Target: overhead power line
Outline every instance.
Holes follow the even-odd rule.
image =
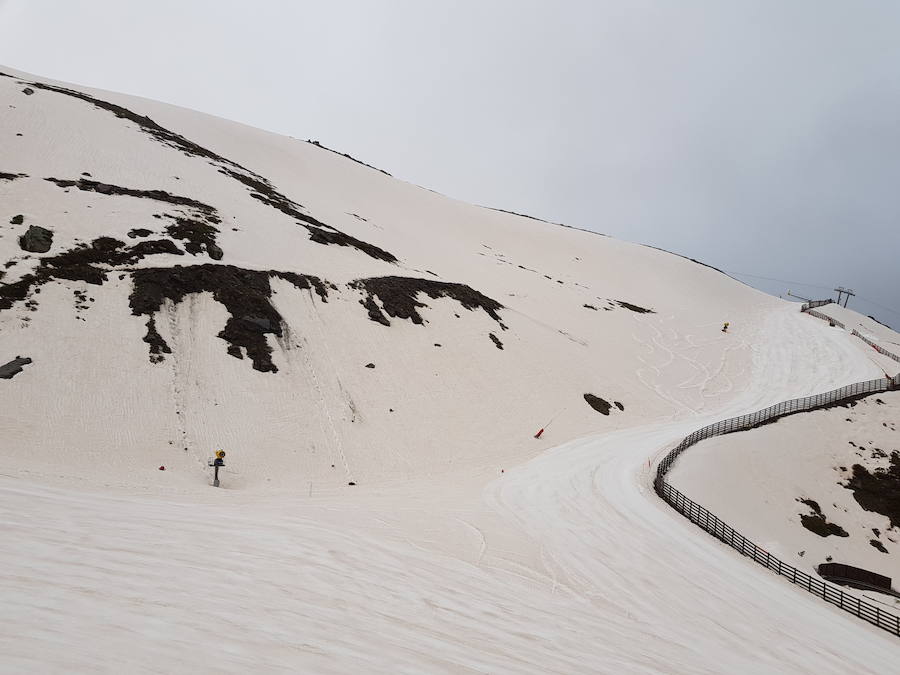
[[[817,284],[813,284],[773,278],[750,274],[744,273],[739,273],[726,270],[726,273],[737,276],[742,276],[789,284],[826,290],[830,292],[834,289],[824,285]]]
[[[740,273],[726,270],[726,274],[742,277],[747,277],[788,284],[824,290],[832,292],[836,289],[830,287],[818,284],[811,284],[807,283],[774,278],[744,273]],[[857,298],[883,310],[891,313],[900,317],[900,310],[887,307],[870,299],[856,294]]]

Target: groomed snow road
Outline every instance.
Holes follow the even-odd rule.
[[[786,400],[881,375],[852,337],[787,307],[746,320],[759,328],[745,339],[756,347],[747,387],[725,407],[655,425],[567,443],[491,481],[404,485],[338,495],[262,499],[221,490],[195,497],[121,496],[0,476],[3,545],[0,550],[0,671],[43,672],[594,673],[894,673],[900,648],[896,639],[812,597],[718,543],[661,502],[651,490],[649,462],[697,426]]]

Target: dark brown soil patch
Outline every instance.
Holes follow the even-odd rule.
[[[604,415],[608,416],[611,408],[611,404],[605,400],[587,392],[584,396],[584,400],[596,411]]]
[[[32,363],[32,358],[17,356],[16,358],[4,364],[0,365],[0,379],[10,379],[22,371],[24,366]]]
[[[361,302],[368,311],[370,319],[384,325],[391,325],[374,301],[375,296],[379,299],[386,313],[392,317],[411,320],[415,324],[423,324],[424,320],[417,310],[428,305],[418,301],[419,294],[423,293],[433,299],[445,297],[453,299],[469,310],[482,309],[505,330],[506,326],[502,322],[497,312],[504,306],[466,285],[419,278],[390,276],[355,280],[350,286],[363,290],[367,295]]]
[[[872,472],[861,465],[855,463],[852,468],[852,476],[843,486],[853,491],[854,497],[863,509],[889,517],[892,527],[900,527],[900,453],[892,451],[890,461],[890,466],[886,468],[877,468]]]
[[[614,301],[620,306],[633,312],[640,313],[655,313],[655,311],[651,309],[644,308],[628,302],[619,300]]]
[[[490,338],[498,349],[502,350],[504,349],[503,344],[498,337],[494,334],[493,333],[489,333]]]
[[[147,333],[144,339],[150,346],[151,361],[160,362],[163,353],[170,353],[170,349],[156,330],[153,315],[160,310],[167,299],[177,304],[190,294],[208,292],[231,314],[225,326],[218,336],[228,344],[227,353],[242,360],[245,353],[251,359],[254,369],[263,372],[277,372],[277,368],[271,360],[272,350],[266,339],[266,335],[282,336],[282,317],[269,301],[271,297],[270,277],[277,276],[302,289],[314,289],[322,298],[327,296],[327,286],[318,278],[299,274],[249,270],[227,265],[213,265],[208,264],[188,267],[138,269],[132,272],[134,287],[129,300],[133,315],[148,316]]]

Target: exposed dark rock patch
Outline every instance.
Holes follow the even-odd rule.
[[[419,278],[390,276],[355,280],[350,285],[366,292],[366,297],[360,301],[368,310],[370,319],[385,325],[391,325],[374,301],[375,296],[379,299],[386,313],[392,317],[411,320],[415,324],[423,324],[424,320],[417,310],[428,306],[418,300],[419,293],[423,293],[433,299],[445,297],[453,299],[469,310],[482,309],[505,330],[506,326],[502,322],[498,314],[503,305],[466,285]]]
[[[604,415],[608,416],[611,408],[611,404],[605,400],[587,392],[584,396],[584,400],[596,411]]]
[[[746,285],[746,283],[732,277],[722,270],[706,263],[684,255],[679,254],[654,246],[644,244],[642,245],[668,254],[677,256],[699,265],[706,267]]]
[[[133,228],[127,233],[129,238],[140,238],[149,236],[152,234],[151,230],[144,228]]]
[[[484,208],[495,211],[525,218],[549,224],[558,225],[562,224],[556,223],[532,216],[525,214],[520,213],[509,210],[491,207],[482,207]],[[577,227],[572,229],[578,229]]]
[[[620,411],[624,411],[624,406],[621,402],[617,401],[615,401],[614,404]]]
[[[314,289],[322,297],[327,296],[327,287],[319,278],[299,274],[251,270],[225,265],[204,264],[190,267],[156,268],[137,269],[132,272],[134,287],[129,300],[133,315],[148,316],[147,333],[144,339],[150,346],[151,361],[157,362],[171,350],[156,330],[153,318],[167,299],[178,305],[189,294],[211,292],[215,300],[223,305],[230,314],[225,326],[218,336],[228,344],[227,353],[242,360],[247,355],[256,370],[263,372],[277,372],[277,368],[271,360],[272,350],[266,339],[266,334],[282,337],[282,317],[270,303],[271,293],[270,277],[277,276],[302,289]]]
[[[320,227],[331,231],[336,236],[330,237],[323,235],[313,240],[319,243],[335,244],[354,247],[373,257],[395,263],[397,257],[377,247],[345,234],[300,212],[298,205],[279,192],[266,178],[160,125],[147,116],[139,115],[126,108],[75,90],[39,82],[22,82],[33,87],[76,98],[103,110],[110,112],[119,118],[128,120],[155,140],[188,156],[203,158],[219,168],[222,173],[240,182],[250,189],[252,196],[281,211],[296,218],[313,234],[313,228]],[[4,73],[0,75],[10,77]]]
[[[131,247],[130,251],[138,257],[143,257],[149,255],[165,254],[184,255],[184,252],[172,241],[165,238],[160,240],[147,240],[139,242]]]
[[[38,268],[32,273],[25,275],[16,282],[9,284],[0,284],[0,311],[10,308],[16,302],[27,299],[30,292],[39,293],[42,285],[54,279],[63,279],[83,282],[99,286],[107,280],[108,267],[133,264],[149,255],[166,254],[183,255],[182,251],[170,240],[152,240],[139,242],[133,246],[127,248],[124,242],[110,237],[100,237],[87,244],[80,244],[55,256],[41,258]]]
[[[807,506],[815,512],[816,514],[822,514],[820,506],[815,500],[805,498],[797,500],[799,501]]]
[[[889,552],[879,540],[875,539],[871,539],[869,542],[871,546],[872,546],[881,552],[889,555]]]
[[[494,333],[489,333],[489,337],[493,342],[497,349],[502,350],[504,349],[503,343],[500,340]]]
[[[893,330],[894,329],[890,326],[884,323],[873,316],[872,315],[868,315],[868,319],[869,318],[883,326],[891,330]]]
[[[598,308],[592,305],[588,304],[584,304],[583,307],[589,309],[596,311],[598,311]]]
[[[365,367],[370,369],[374,369],[375,368],[375,364],[373,363],[367,363]]]
[[[9,309],[14,303],[25,299],[32,288],[38,281],[37,275],[27,274],[22,277],[19,281],[8,284],[0,285],[0,310]]]
[[[207,245],[207,255],[214,260],[220,260],[223,258],[224,254],[223,250],[217,244],[213,243]]]
[[[392,254],[378,247],[341,232],[329,227],[329,229],[317,228],[310,226],[305,227],[310,233],[310,240],[314,242],[327,245],[331,244],[342,246],[355,248],[365,253],[371,257],[392,263],[397,262],[397,258]]]
[[[392,176],[388,172],[361,161],[348,154],[337,151],[321,144],[320,142],[312,140],[307,140],[308,143],[322,149],[333,153],[348,159],[356,163],[379,172],[388,176]]]
[[[214,259],[222,259],[222,250],[216,243],[216,236],[219,231],[216,227],[208,223],[193,218],[169,216],[174,222],[166,227],[166,232],[173,238],[185,241],[185,249],[194,256],[200,253],[205,249],[208,255]]]
[[[644,308],[628,302],[619,300],[614,301],[620,306],[633,312],[640,313],[655,313],[655,311],[651,309]]]
[[[22,91],[25,95],[32,95],[35,93],[33,89],[29,87],[25,87]]]
[[[828,522],[821,510],[820,506],[816,501],[809,499],[801,499],[800,501],[807,506],[813,511],[813,515],[807,515],[801,514],[801,522],[804,528],[822,537],[832,536],[848,537],[849,535],[843,528],[836,524]]]
[[[300,290],[312,290],[318,295],[322,302],[328,302],[328,289],[337,290],[336,285],[311,275],[306,275],[293,272],[273,271],[269,271],[270,275],[281,279],[290,283]]]
[[[310,233],[310,240],[325,245],[331,244],[356,248],[371,257],[393,263],[398,259],[390,253],[378,247],[350,236],[300,211],[300,206],[274,188],[266,179],[254,174],[238,171],[221,166],[219,171],[243,184],[251,190],[250,196],[294,219]]]
[[[17,225],[23,224],[24,220],[24,216],[20,214],[15,216],[14,216],[9,220],[10,224]]]
[[[367,311],[369,319],[385,326],[390,326],[390,322],[378,306],[370,294],[363,299],[359,301]]]
[[[27,174],[21,173],[10,173],[0,172],[0,180],[13,181],[24,177],[28,177]]]
[[[37,253],[45,253],[49,251],[52,245],[53,235],[52,231],[41,226],[31,225],[25,233],[19,237],[19,245],[22,250]]]
[[[143,339],[149,346],[150,359],[151,363],[160,363],[164,358],[163,353],[171,353],[171,349],[158,332],[156,326],[155,319],[152,317],[147,320],[146,326],[147,332]]]
[[[213,215],[217,212],[214,207],[194,199],[169,193],[163,190],[148,190],[129,188],[80,178],[76,180],[50,178],[46,178],[46,180],[64,188],[73,187],[83,191],[94,192],[105,195],[117,195],[148,199],[186,207],[199,211],[207,215]]]
[[[22,371],[24,366],[32,363],[32,358],[17,356],[16,358],[4,364],[0,365],[0,379],[10,379]]]
[[[854,464],[852,468],[852,475],[843,486],[853,491],[854,497],[861,507],[865,510],[878,513],[889,518],[892,527],[900,527],[900,453],[892,451],[889,468],[877,468],[871,472],[860,464]]]
[[[187,252],[196,255],[204,251],[214,260],[222,260],[223,252],[216,242],[216,236],[219,231],[214,225],[222,222],[214,207],[191,198],[172,194],[163,190],[148,190],[129,188],[81,178],[77,180],[47,178],[46,180],[64,188],[75,187],[80,190],[106,195],[114,195],[153,200],[187,208],[194,211],[193,217],[166,215],[175,222],[166,228],[168,234],[175,239],[186,241],[185,248]],[[146,236],[152,233],[147,229],[136,229],[129,232],[129,237]]]

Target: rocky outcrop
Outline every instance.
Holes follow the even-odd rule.
[[[28,229],[19,239],[20,248],[25,251],[36,253],[45,253],[49,251],[52,245],[53,232],[40,226],[32,225]]]

